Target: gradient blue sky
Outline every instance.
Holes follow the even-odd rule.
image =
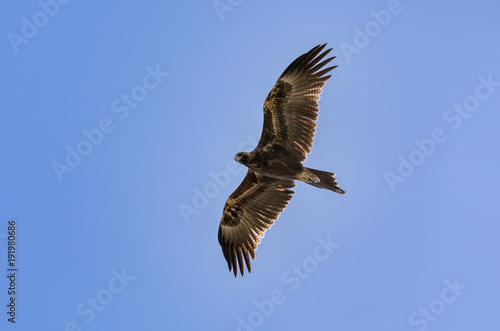
[[[0,326],[5,330],[500,330],[500,255],[498,199],[499,173],[500,48],[498,41],[500,5],[491,1],[279,1],[220,0],[129,3],[120,2],[86,3],[75,1],[35,0],[5,4],[1,14],[1,85],[0,145],[4,156],[1,167],[0,260]],[[228,270],[217,240],[217,230],[225,199],[240,184],[246,169],[232,160],[237,151],[253,149],[261,129],[263,100],[280,74],[291,61],[314,46],[326,42],[333,48],[335,69],[322,94],[316,140],[306,166],[335,172],[345,196],[298,183],[293,201],[260,243],[252,274],[236,280]],[[7,222],[13,218],[17,223],[17,325],[7,322]]]

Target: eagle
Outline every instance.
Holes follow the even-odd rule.
[[[218,231],[218,240],[229,269],[237,278],[238,266],[243,277],[245,263],[249,273],[251,272],[250,256],[255,260],[255,252],[262,236],[271,226],[285,208],[295,192],[291,190],[295,185],[295,179],[317,187],[342,194],[346,192],[339,188],[333,173],[307,168],[302,165],[312,147],[318,114],[318,102],[324,84],[332,75],[325,75],[338,66],[331,66],[324,68],[334,57],[325,58],[331,49],[324,50],[326,44],[318,45],[296,59],[285,69],[266,98],[263,106],[264,114],[263,128],[259,142],[252,152],[238,152],[234,159],[249,168],[242,182],[226,201]]]

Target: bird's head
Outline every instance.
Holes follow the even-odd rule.
[[[249,153],[245,152],[240,152],[236,154],[234,158],[235,160],[236,161],[244,165],[247,165],[250,159],[249,157]]]

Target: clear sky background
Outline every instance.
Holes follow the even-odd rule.
[[[0,144],[3,155],[0,174],[0,325],[2,330],[399,330],[500,330],[499,152],[500,90],[499,4],[492,1],[267,1],[234,0],[121,2],[85,3],[76,1],[34,0],[5,4],[1,12],[0,73]],[[322,93],[316,140],[306,166],[334,172],[346,196],[298,183],[293,200],[259,245],[251,274],[236,278],[229,271],[216,238],[224,202],[241,181],[247,170],[232,159],[239,150],[251,151],[261,132],[263,100],[287,64],[314,46],[326,42],[333,50],[337,67]],[[16,324],[8,323],[7,234],[9,220],[16,220]]]

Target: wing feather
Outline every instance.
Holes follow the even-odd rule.
[[[251,273],[250,255],[255,260],[255,251],[261,238],[283,211],[295,192],[289,189],[295,186],[294,181],[277,179],[261,176],[249,169],[242,183],[227,199],[218,231],[218,239],[229,268],[237,277],[238,265],[242,276],[244,275],[244,262]]]
[[[324,76],[338,66],[324,67],[336,57],[324,58],[332,49],[324,50],[326,43],[315,47],[292,62],[281,75],[267,97],[264,103],[264,123],[261,138],[257,147],[262,150],[266,150],[277,144],[285,148],[300,161],[304,161],[312,146],[316,129],[316,122],[318,115],[318,101],[324,85],[331,75]]]

